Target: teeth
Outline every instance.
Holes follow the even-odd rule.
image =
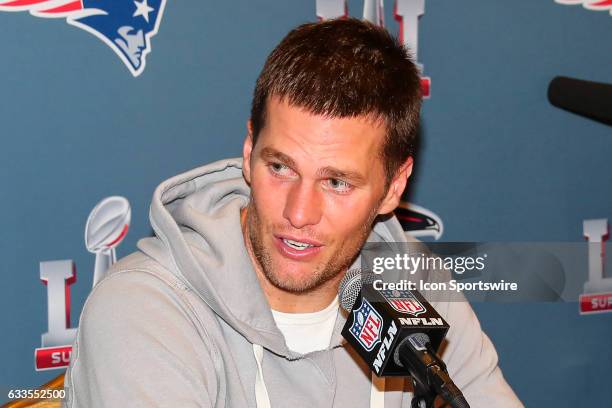
[[[297,250],[304,250],[308,248],[314,246],[309,244],[291,240],[287,239],[283,239],[283,242],[289,246]]]

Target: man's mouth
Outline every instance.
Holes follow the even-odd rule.
[[[319,253],[323,246],[321,243],[308,239],[294,237],[280,236],[276,236],[275,239],[278,248],[283,255],[291,259],[304,261],[314,256]]]
[[[282,239],[283,242],[287,245],[297,250],[302,251],[308,248],[314,247],[315,246],[304,242],[301,242],[288,239]]]

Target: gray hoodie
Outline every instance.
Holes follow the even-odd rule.
[[[242,178],[241,159],[230,159],[203,166],[167,180],[155,190],[150,210],[150,220],[156,236],[138,241],[139,251],[119,261],[92,291],[83,308],[70,366],[66,374],[67,400],[64,406],[76,408],[115,407],[228,407],[245,408],[290,407],[294,408],[329,407],[409,407],[412,396],[409,382],[399,378],[379,379],[371,373],[339,334],[346,318],[339,314],[329,348],[304,355],[289,350],[274,320],[268,303],[260,287],[244,244],[239,214],[249,201],[249,189]],[[452,377],[472,407],[513,407],[522,406],[502,376],[494,347],[481,328],[470,306],[465,302],[437,303],[433,305],[451,326],[443,356]],[[405,241],[406,237],[396,219],[376,223],[369,241]]]

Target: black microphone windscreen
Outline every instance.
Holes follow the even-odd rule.
[[[562,109],[596,120],[612,126],[612,84],[608,84],[558,76],[550,82],[548,90],[548,98],[551,104]]]

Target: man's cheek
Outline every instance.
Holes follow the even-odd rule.
[[[358,229],[363,223],[367,221],[368,216],[367,207],[358,203],[352,204],[354,203],[339,202],[337,200],[327,200],[325,204],[325,217],[331,225],[335,225],[335,227],[338,231]]]
[[[273,225],[281,222],[282,214],[282,203],[273,190],[269,190],[254,196],[256,206],[259,217],[265,229],[269,229]]]

